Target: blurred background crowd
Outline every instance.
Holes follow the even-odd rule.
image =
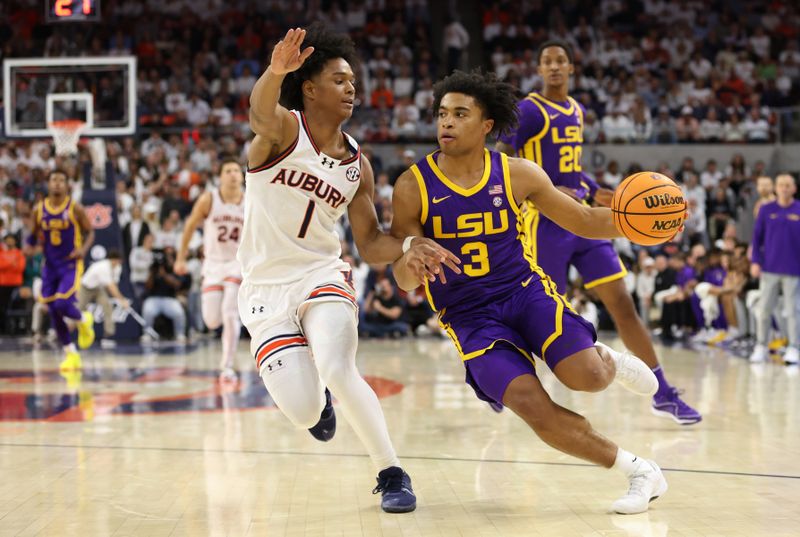
[[[454,69],[482,65],[518,87],[520,95],[542,87],[536,68],[535,48],[546,39],[564,39],[575,48],[575,71],[571,93],[585,108],[584,143],[700,143],[745,144],[790,141],[796,136],[800,73],[800,9],[796,3],[756,1],[720,2],[679,1],[573,0],[554,4],[537,0],[483,3],[437,13],[424,0],[274,1],[106,0],[102,26],[44,26],[40,1],[14,0],[0,15],[0,51],[2,57],[136,55],[138,135],[107,140],[106,151],[117,194],[117,209],[123,232],[122,261],[136,304],[158,291],[183,302],[189,331],[203,331],[199,313],[199,236],[193,240],[194,268],[178,285],[152,286],[153,266],[170,267],[184,221],[198,195],[215,184],[223,156],[236,155],[244,162],[250,132],[247,123],[249,93],[268,61],[272,46],[288,28],[319,20],[352,36],[361,54],[357,111],[345,129],[361,143],[376,172],[375,209],[384,227],[390,224],[393,181],[406,167],[424,155],[404,144],[435,141],[435,124],[431,107],[434,82]],[[753,333],[747,322],[747,293],[758,286],[750,275],[747,251],[759,205],[775,197],[767,162],[748,162],[732,145],[729,160],[685,160],[678,169],[647,158],[622,170],[615,160],[591,172],[597,182],[612,189],[635,170],[652,169],[674,178],[684,189],[692,211],[684,232],[672,243],[653,249],[636,248],[625,240],[616,243],[630,274],[626,280],[645,317],[666,340],[701,331],[702,339],[736,340]],[[31,330],[15,323],[12,311],[30,311],[42,255],[24,256],[18,248],[30,228],[31,208],[46,192],[45,176],[51,168],[67,164],[53,154],[52,140],[3,139],[0,143],[0,235],[5,237],[0,259],[0,329],[9,332]],[[366,337],[440,333],[422,292],[398,293],[386,267],[361,264],[346,219],[339,224],[344,256],[352,265],[361,308],[361,330]],[[723,313],[715,326],[705,323],[693,286],[702,281],[717,284],[727,317],[738,311],[738,325],[731,331]],[[599,326],[610,327],[608,317],[576,281],[569,293],[577,308]],[[73,196],[80,199],[90,152],[82,147],[78,164],[69,167]],[[380,158],[373,145],[395,143],[391,158]]]

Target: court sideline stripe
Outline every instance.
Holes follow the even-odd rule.
[[[54,444],[32,444],[0,443],[0,447],[43,448],[91,449],[150,451],[179,452],[252,454],[275,455],[332,457],[369,458],[367,454],[336,453],[320,453],[293,451],[256,450],[251,449],[241,450],[161,447],[100,446],[88,445]],[[574,463],[539,461],[445,457],[400,455],[400,459],[439,461],[515,464],[570,467],[599,467],[596,465],[585,463]],[[662,471],[714,475],[753,477],[758,477],[800,480],[800,475],[769,474],[714,470],[705,470],[661,467]]]

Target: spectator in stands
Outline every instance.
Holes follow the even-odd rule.
[[[605,187],[613,190],[622,181],[623,177],[619,167],[619,163],[615,160],[610,160],[606,169],[602,174],[600,181]]]
[[[131,214],[130,221],[124,227],[122,231],[123,246],[123,250],[125,258],[129,258],[132,248],[143,244],[144,239],[150,232],[149,225],[142,218],[142,209],[140,204],[134,204],[131,208]]]
[[[619,107],[610,110],[612,111],[602,119],[602,127],[606,142],[611,143],[627,143],[632,140],[635,134],[634,125],[630,118],[623,114]]]
[[[120,292],[118,285],[122,272],[122,259],[119,250],[109,250],[106,259],[93,262],[82,276],[80,289],[78,294],[79,308],[84,312],[89,303],[95,303],[101,307],[103,314],[103,335],[100,342],[102,347],[107,348],[114,346],[113,338],[115,333],[115,322],[113,316],[113,307],[108,297],[114,297],[122,309],[127,310],[130,306],[129,300]]]
[[[677,136],[675,126],[675,121],[670,115],[668,106],[660,106],[658,110],[658,114],[653,123],[653,133],[651,143],[673,143],[677,142]]]
[[[722,141],[724,136],[724,127],[721,121],[719,121],[716,108],[710,107],[707,112],[705,118],[701,121],[699,131],[699,137],[700,141],[708,143],[716,143]]]
[[[700,183],[706,191],[708,193],[720,183],[724,177],[724,174],[718,169],[716,160],[712,159],[709,159],[706,164],[706,168],[700,175]]]
[[[636,276],[636,295],[638,300],[639,314],[646,325],[649,325],[650,311],[653,304],[653,298],[657,273],[656,264],[654,258],[647,257],[642,260],[640,269]]]
[[[794,177],[788,174],[777,176],[775,186],[777,200],[762,205],[757,217],[752,242],[752,256],[751,275],[760,278],[760,297],[757,318],[757,344],[750,357],[750,362],[761,362],[766,360],[768,356],[767,346],[772,316],[776,310],[779,290],[783,292],[783,307],[782,312],[786,319],[789,344],[783,360],[788,364],[794,365],[800,363],[800,344],[798,320],[798,292],[800,285],[800,201],[793,199],[797,189]]]
[[[154,261],[149,270],[149,275],[145,285],[146,295],[142,308],[142,314],[148,327],[153,328],[156,318],[160,315],[166,316],[172,323],[176,341],[180,344],[186,344],[186,316],[183,306],[177,298],[178,293],[186,284],[173,272],[174,256],[174,248],[156,256]],[[146,336],[142,337],[147,340]]]
[[[681,167],[676,173],[674,178],[677,182],[682,183],[686,183],[686,175],[690,174],[697,175],[697,172],[694,166],[694,162],[693,158],[689,157],[685,157],[682,161]]]
[[[408,334],[409,330],[408,324],[402,320],[404,311],[403,304],[390,280],[384,277],[378,280],[374,289],[369,292],[365,300],[364,308],[360,310],[359,330],[361,334],[370,337],[383,337],[389,335],[396,335],[403,336]]]
[[[747,133],[743,124],[742,124],[738,113],[732,113],[729,117],[728,121],[724,124],[724,133],[723,138],[726,143],[739,143],[744,141]]]
[[[687,105],[682,107],[680,116],[675,123],[676,136],[679,143],[693,143],[700,140],[700,124],[694,116],[692,107]]]
[[[421,335],[426,332],[435,335],[442,335],[443,333],[438,323],[438,318],[431,308],[425,295],[424,289],[421,287],[407,293],[405,299],[405,319],[409,326],[411,333],[416,336]]]
[[[24,255],[18,246],[17,236],[9,234],[4,237],[2,244],[0,242],[0,332],[5,332],[6,328],[6,313],[11,303],[13,293],[23,284],[23,278],[26,266],[26,260]]]
[[[713,242],[720,238],[728,222],[732,220],[734,216],[734,210],[728,198],[725,188],[720,186],[713,191],[711,199],[708,203],[708,228],[710,236],[710,240]]]
[[[454,70],[461,67],[462,55],[470,41],[469,35],[464,27],[456,17],[449,17],[445,22],[443,41],[443,46],[445,50],[447,75]]]
[[[742,125],[746,133],[746,139],[748,143],[767,143],[770,139],[770,128],[766,119],[762,117],[760,111],[757,107],[753,107],[750,111]]]
[[[146,290],[146,284],[149,277],[151,268],[155,260],[153,248],[154,240],[154,236],[149,233],[145,233],[142,237],[142,244],[134,247],[129,255],[130,280],[137,300],[141,300]]]

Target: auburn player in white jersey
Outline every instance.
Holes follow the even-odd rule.
[[[374,178],[370,162],[361,154],[358,144],[341,130],[342,123],[352,116],[355,97],[354,63],[357,59],[353,44],[347,36],[328,33],[321,24],[308,30],[291,29],[273,50],[270,66],[257,82],[250,97],[250,126],[256,135],[249,150],[245,200],[245,223],[238,256],[242,265],[243,283],[239,293],[239,312],[252,337],[251,350],[263,382],[278,407],[296,427],[309,429],[316,439],[328,441],[335,431],[335,417],[327,384],[378,470],[378,484],[373,493],[382,492],[382,508],[388,512],[408,512],[417,507],[409,476],[400,468],[377,396],[360,375],[355,364],[357,345],[357,309],[348,265],[340,259],[340,242],[333,225],[347,211],[357,249],[366,263],[390,263],[408,252],[415,275],[421,279],[444,278],[444,264],[458,272],[458,258],[428,239],[398,240],[381,231],[373,202]]]
[[[203,222],[204,261],[202,271],[203,280],[202,291],[202,317],[207,327],[212,331],[222,326],[222,343],[223,351],[220,366],[220,380],[227,382],[238,379],[234,368],[234,360],[241,329],[241,324],[237,305],[239,288],[242,280],[240,264],[236,257],[244,222],[244,195],[242,166],[234,159],[227,159],[221,164],[219,189],[208,190],[199,197],[185,225],[174,271],[179,275],[187,272],[186,260],[190,241],[195,229]]]

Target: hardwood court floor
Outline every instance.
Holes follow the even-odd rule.
[[[565,389],[548,373],[542,374],[544,384],[556,401],[587,416],[599,430],[638,455],[654,458],[664,469],[671,489],[643,515],[611,515],[607,508],[628,487],[624,477],[563,455],[542,444],[509,410],[498,416],[475,398],[463,381],[463,370],[448,341],[422,339],[402,341],[363,341],[358,355],[361,370],[379,394],[396,448],[413,479],[418,498],[418,511],[404,515],[383,514],[372,491],[375,473],[352,430],[341,418],[336,436],[328,445],[316,442],[307,432],[295,430],[272,405],[248,358],[246,342],[240,346],[239,365],[245,372],[239,385],[228,389],[217,384],[213,370],[220,350],[217,342],[173,354],[126,354],[127,350],[85,352],[83,379],[67,382],[57,374],[58,357],[53,350],[3,350],[0,358],[0,536],[257,536],[636,536],[800,536],[800,377],[797,370],[768,363],[754,367],[721,351],[659,350],[670,378],[706,416],[698,426],[682,427],[649,414],[649,402],[614,385],[601,394],[576,394]]]

